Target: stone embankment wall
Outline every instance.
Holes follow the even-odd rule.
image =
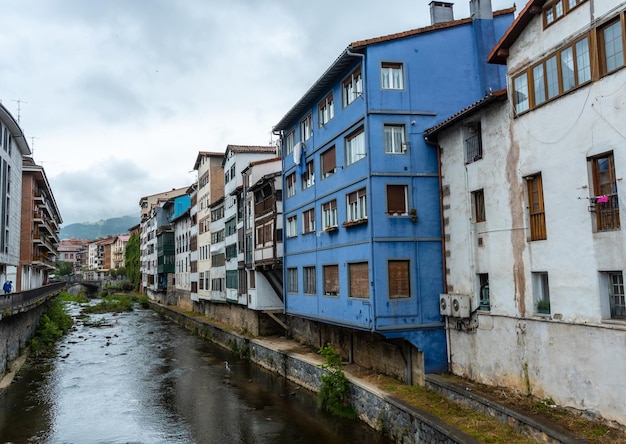
[[[371,387],[351,380],[351,402],[360,419],[399,443],[423,443],[427,444],[478,443],[475,439],[449,426],[437,418],[425,412],[421,412]],[[310,390],[317,392],[320,386],[321,364],[323,360],[319,355],[314,358],[301,355],[288,348],[272,346],[272,341],[261,339],[251,339],[188,315],[157,304],[151,304],[153,309],[199,336],[227,348],[240,355],[249,357],[251,361],[296,383]],[[296,349],[298,344],[294,342],[292,349]]]
[[[21,351],[25,348],[27,342],[33,335],[38,325],[40,318],[46,310],[46,304],[41,304],[29,310],[8,316],[3,316],[0,320],[0,376],[5,374],[10,363],[19,356]]]

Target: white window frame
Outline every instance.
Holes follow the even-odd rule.
[[[388,90],[400,90],[404,89],[404,81],[403,64],[396,62],[382,62],[381,67],[381,88]]]
[[[362,128],[345,138],[346,164],[348,166],[366,157],[365,140],[365,133],[363,128]]]
[[[308,114],[300,123],[300,131],[301,141],[306,141],[311,138],[313,134],[312,121],[312,114]]]
[[[302,212],[302,233],[306,234],[315,233],[315,208],[310,208]]]
[[[331,92],[319,105],[319,112],[318,117],[319,123],[319,127],[325,126],[328,122],[334,118],[334,100],[333,95]]]
[[[327,202],[322,205],[323,227],[324,230],[331,228],[334,228],[338,226],[337,203],[336,199],[334,199],[328,202]]]
[[[352,222],[360,220],[367,219],[367,205],[366,188],[362,188],[346,195],[347,215],[347,221]],[[350,201],[350,196],[356,192],[356,201],[352,203]]]
[[[287,218],[286,223],[286,237],[290,238],[291,237],[296,237],[297,235],[297,216],[292,216]]]
[[[346,107],[356,100],[356,99],[362,95],[363,91],[363,84],[361,66],[355,70],[344,80],[343,85],[343,106]]]
[[[399,124],[385,124],[383,127],[383,142],[385,154],[405,154],[407,150],[406,133],[405,125]]]
[[[285,155],[289,155],[293,153],[295,144],[295,129],[291,129],[284,138],[285,151]]]

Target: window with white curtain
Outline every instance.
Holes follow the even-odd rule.
[[[406,149],[405,140],[405,129],[404,125],[384,125],[383,131],[384,145],[384,152],[387,154],[401,154],[405,153]]]
[[[365,139],[363,127],[358,130],[349,136],[345,139],[346,159],[346,165],[350,165],[362,159],[366,156],[365,149]]]

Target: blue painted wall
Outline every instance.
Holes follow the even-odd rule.
[[[443,289],[442,249],[437,150],[424,142],[423,131],[484,96],[491,89],[499,89],[505,86],[505,71],[499,67],[485,66],[486,54],[513,20],[513,13],[490,21],[482,20],[370,45],[363,49],[364,57],[343,55],[338,58],[353,61],[331,80],[329,88],[310,98],[311,108],[281,127],[284,136],[294,128],[296,142],[300,141],[300,120],[310,112],[313,118],[313,136],[307,140],[303,163],[313,160],[315,167],[315,186],[304,189],[292,155],[283,155],[283,178],[295,171],[297,178],[295,197],[284,195],[283,210],[285,220],[296,214],[298,235],[284,240],[284,267],[298,269],[298,293],[289,293],[285,274],[285,309],[288,314],[342,326],[377,332],[389,338],[404,338],[424,352],[427,373],[447,371],[445,332],[439,310],[439,294]],[[410,264],[410,298],[389,299],[388,260],[408,260]],[[348,268],[350,263],[368,261],[371,296],[367,299],[349,298]],[[346,194],[361,188],[367,188],[367,223],[349,227],[341,226],[347,219]],[[408,189],[408,208],[416,211],[417,221],[408,216],[387,215],[386,187],[391,184],[406,185]],[[384,154],[383,129],[384,124],[400,124],[405,126],[409,148],[404,154]],[[360,65],[363,76],[364,94],[346,107],[342,106],[342,80]],[[381,90],[381,62],[401,62],[404,70],[404,88],[400,90]],[[346,165],[345,138],[360,127],[365,130],[366,156],[350,165]],[[323,265],[339,265],[339,295],[323,296]],[[337,201],[339,229],[332,232],[322,231],[322,205],[333,199]],[[318,103],[332,92],[334,97],[335,116],[323,128],[318,125]],[[336,173],[322,180],[320,155],[334,145],[336,150]],[[303,267],[316,266],[316,294],[305,294]],[[302,234],[302,212],[315,207],[316,233]]]

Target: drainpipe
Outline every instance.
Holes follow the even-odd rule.
[[[362,95],[365,105],[364,131],[366,139],[366,150],[370,145],[370,135],[368,129],[369,105],[366,92],[367,85],[366,77],[365,54],[352,52],[349,46],[345,51],[347,55],[361,58],[362,63],[361,72],[363,88]],[[372,323],[371,331],[374,332],[376,328],[376,296],[375,292],[372,296],[369,307],[370,307],[370,319]],[[371,183],[371,155],[367,155],[368,171],[367,186],[370,191],[372,190]],[[374,246],[373,242],[370,242],[370,257],[374,259]],[[372,207],[371,198],[368,201],[368,214],[372,214]],[[374,231],[371,225],[374,223],[373,218],[370,225],[368,222],[368,228],[373,236]],[[373,277],[373,266],[371,266],[372,272],[370,275]]]
[[[445,256],[445,229],[443,207],[443,193],[441,159],[441,148],[439,144],[433,141],[429,140],[427,136],[424,138],[425,142],[436,149],[437,154],[438,174],[440,197],[439,206],[440,204],[440,219],[442,242],[441,241],[442,249],[442,263],[443,285],[443,292],[447,294],[446,254]],[[447,352],[448,373],[451,369],[451,354],[450,345],[449,324],[449,320],[447,316],[445,318],[445,328]]]

